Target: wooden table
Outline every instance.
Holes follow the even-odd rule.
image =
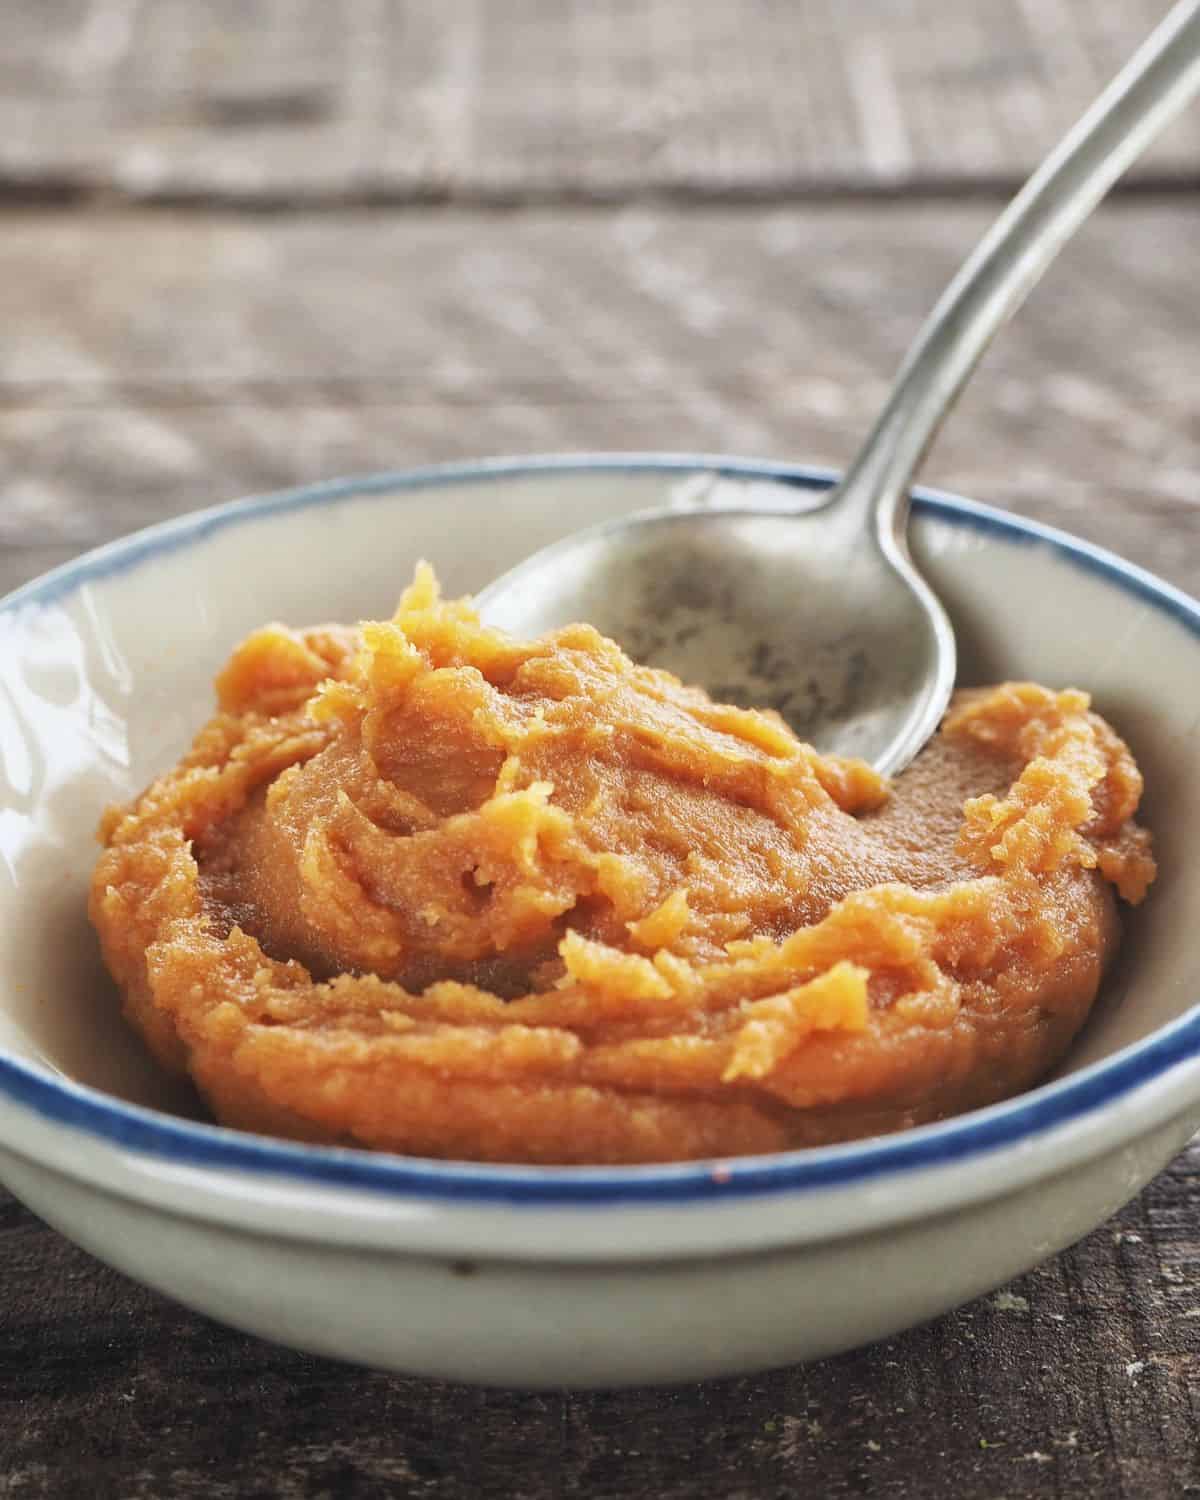
[[[921,314],[1009,191],[1161,11],[1166,0],[791,0],[590,0],[193,4],[186,0],[14,0],[0,16],[0,584],[4,589],[109,537],[205,503],[336,474],[486,453],[599,448],[721,450],[840,463],[864,429]],[[532,1395],[397,1378],[290,1353],[208,1323],[97,1264],[0,1194],[0,1497],[154,1497],[714,1497],[1161,1497],[1200,1493],[1200,1151],[1194,1147],[1109,1225],[1012,1286],[902,1338],[810,1367],[672,1390]],[[1083,234],[991,355],[926,470],[929,480],[1070,528],[1197,590],[1200,585],[1200,112],[1192,112]]]

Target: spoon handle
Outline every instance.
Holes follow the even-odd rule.
[[[1056,255],[1115,181],[1200,89],[1200,0],[1185,0],[1176,5],[1102,94],[1016,195],[957,273],[928,318],[907,355],[887,403],[833,497],[839,511],[867,526],[871,521],[886,552],[903,551],[911,481],[946,416],[992,338],[1023,301]]]

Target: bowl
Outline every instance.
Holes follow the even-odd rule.
[[[1140,1190],[1200,1125],[1200,948],[1193,936],[1200,895],[1200,787],[1192,751],[1200,718],[1200,605],[1131,565],[1071,537],[958,498],[920,490],[912,518],[912,548],[959,632],[962,682],[1024,677],[1084,687],[1132,744],[1147,776],[1146,819],[1157,835],[1160,882],[1129,924],[1122,957],[1067,1062],[1051,1080],[1013,1100],[929,1127],[836,1147],[681,1165],[608,1169],[486,1167],[284,1143],[207,1124],[194,1098],[159,1074],[121,1021],[84,912],[97,820],[105,803],[133,794],[181,751],[211,710],[211,678],[236,640],[270,617],[301,623],[388,613],[418,557],[432,558],[450,592],[475,590],[532,551],[583,525],[662,504],[807,504],[833,480],[826,472],[722,458],[621,456],[484,462],[332,483],[224,506],[130,536],[27,585],[0,605],[0,1180],[38,1214],[101,1259],[200,1311],[291,1346],[414,1374],[529,1387],[692,1380],[811,1359],[891,1334],[997,1286],[1085,1234]]]

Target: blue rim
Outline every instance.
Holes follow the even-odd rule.
[[[581,1207],[620,1203],[683,1203],[850,1186],[890,1173],[946,1165],[996,1150],[1083,1117],[1200,1056],[1200,1010],[1107,1061],[1012,1101],[952,1121],[865,1143],[725,1161],[631,1168],[528,1168],[445,1163],[372,1154],[366,1151],[293,1145],[185,1121],[115,1099],[0,1053],[0,1092],[45,1118],[120,1146],[183,1165],[223,1168],[401,1196],[515,1205]],[[58,600],[84,584],[200,541],[214,532],[276,512],[288,512],[368,496],[531,475],[713,471],[725,476],[766,478],[808,489],[828,488],[835,477],[827,470],[703,455],[589,455],[580,457],[498,460],[373,475],[252,498],[161,524],[84,555],[15,591],[0,603],[0,611]],[[1141,569],[1063,532],[939,492],[919,488],[913,496],[917,510],[1022,545],[1047,545],[1074,565],[1103,577],[1200,636],[1200,603]]]

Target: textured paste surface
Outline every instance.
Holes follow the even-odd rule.
[[[269,1133],[449,1158],[552,1163],[640,1162],[766,1151],[886,1132],[986,1104],[1031,1085],[1057,1062],[1085,1019],[1118,936],[1115,897],[1139,902],[1155,872],[1147,835],[1133,823],[1142,780],[1126,746],[1077,693],[1018,683],[958,694],[938,737],[891,788],[863,764],[820,757],[773,716],[731,708],[631,660],[586,625],[523,643],[482,627],[467,603],[445,603],[424,567],[390,622],[296,632],[270,625],[241,644],[217,680],[219,709],[179,764],[103,821],[90,910],[130,1019],[165,1066],[189,1071],[223,1122]]]

